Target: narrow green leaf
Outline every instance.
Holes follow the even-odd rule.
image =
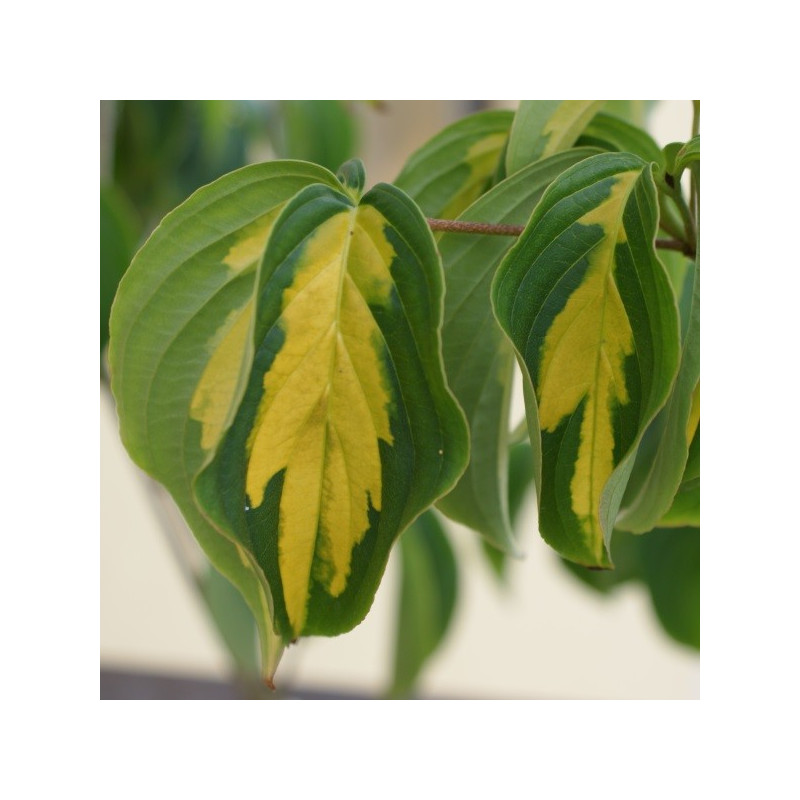
[[[589,566],[612,567],[609,546],[616,516],[642,434],[667,399],[679,362],[680,333],[676,303],[666,274],[654,251],[654,239],[658,224],[658,207],[651,166],[628,154],[609,153],[592,156],[564,172],[545,192],[524,232],[499,267],[492,288],[492,301],[499,321],[513,343],[534,394],[526,397],[527,414],[537,417],[541,433],[542,473],[539,497],[539,532],[562,556]]]
[[[338,186],[335,177],[322,168],[299,162],[278,162],[248,167],[228,175],[199,190],[164,219],[133,260],[121,282],[111,315],[109,356],[112,390],[116,401],[121,437],[133,460],[168,489],[212,564],[242,592],[258,623],[262,649],[262,670],[270,679],[282,650],[272,630],[270,590],[259,566],[243,546],[213,525],[194,500],[194,478],[212,457],[237,408],[252,357],[251,322],[256,270],[274,221],[284,204],[303,187],[319,182]]]
[[[440,339],[443,286],[441,267],[431,231],[414,203],[396,188],[380,183],[357,202],[340,188],[318,185],[305,188],[283,209],[269,241],[259,273],[254,337],[256,352],[247,387],[235,421],[215,458],[197,482],[197,493],[211,517],[253,555],[273,589],[276,624],[285,642],[301,635],[334,635],[352,629],[367,613],[383,573],[391,545],[410,522],[451,487],[464,470],[468,455],[468,433],[463,416],[445,382]]]
[[[516,548],[509,520],[507,482],[509,414],[514,357],[513,348],[496,321],[491,307],[490,288],[495,271],[515,240],[511,237],[445,233],[439,241],[447,288],[443,332],[443,352],[449,383],[469,421],[472,446],[468,469],[452,492],[438,502],[438,508],[449,517],[478,531],[492,544],[503,551],[514,553]],[[459,219],[463,221],[490,221],[497,224],[521,225],[526,222],[545,190],[564,170],[597,151],[588,149],[576,149],[539,161],[501,182],[472,205]]]
[[[521,101],[514,118],[510,133],[506,155],[506,173],[510,175],[542,158],[548,157],[573,146],[586,126],[603,105],[605,101],[559,100]]]
[[[643,533],[655,527],[670,508],[682,481],[691,443],[699,423],[699,400],[694,401],[700,373],[699,267],[692,265],[686,277],[686,289],[680,305],[683,325],[681,362],[675,384],[666,404],[646,431],[639,449],[617,522],[617,527],[637,533]]]
[[[533,485],[535,469],[535,460],[533,450],[530,443],[526,441],[510,446],[508,454],[508,510],[512,530],[515,525],[523,504]],[[491,544],[485,537],[482,541],[482,549],[497,578],[504,579],[508,560],[506,553]]]
[[[458,584],[455,557],[443,528],[434,511],[428,511],[419,517],[400,537],[400,592],[393,678],[391,693],[392,697],[405,697],[410,694],[426,662],[441,644],[450,624],[455,606]]]
[[[615,116],[600,111],[590,121],[577,141],[577,146],[590,146],[609,151],[628,152],[638,156],[647,162],[654,162],[663,167],[664,157],[662,150],[649,134],[641,128]]]
[[[461,119],[444,129],[411,155],[394,184],[413,198],[427,217],[454,219],[489,187],[496,172],[514,115],[511,111],[496,110],[480,112]]]
[[[108,322],[112,303],[118,285],[134,254],[139,234],[139,226],[134,210],[120,190],[113,185],[101,186],[100,195],[100,349],[104,348],[109,336]]]
[[[700,532],[697,526],[665,530],[657,529],[640,537],[640,556],[644,577],[649,588],[654,608],[663,627],[675,640],[696,649],[700,648]]]

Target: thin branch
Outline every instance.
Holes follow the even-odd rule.
[[[428,218],[427,221],[431,230],[455,233],[461,233],[506,236],[520,236],[524,230],[524,226],[504,225],[476,222],[469,222]],[[686,242],[676,239],[657,239],[655,243],[656,248],[680,251],[687,255],[693,255],[693,248]]]
[[[655,244],[656,249],[673,250],[681,252],[688,256],[694,256],[694,251],[692,247],[685,242],[679,240],[661,239],[656,239]]]
[[[454,220],[448,220],[427,218],[427,221],[432,231],[440,231],[460,233],[468,233],[488,235],[511,236],[518,236],[524,231],[524,226],[506,225],[497,225],[488,223],[472,222],[466,222]]]

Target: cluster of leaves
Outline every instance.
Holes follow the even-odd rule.
[[[514,112],[482,111],[446,128],[412,156],[394,183],[366,188],[363,165],[350,160],[335,174],[309,161],[279,160],[241,168],[202,188],[165,217],[138,253],[121,282],[111,316],[109,363],[123,441],[135,462],[168,488],[210,561],[242,594],[258,625],[263,673],[270,681],[286,643],[304,635],[336,635],[357,626],[369,610],[393,545],[401,533],[402,578],[395,692],[406,693],[447,627],[457,595],[455,562],[439,513],[480,532],[497,568],[517,549],[512,517],[527,486],[536,488],[540,534],[565,560],[610,571],[614,530],[644,533],[664,546],[639,549],[618,578],[637,577],[649,584],[658,610],[667,607],[654,587],[676,585],[675,574],[693,574],[693,561],[671,559],[699,529],[699,137],[660,149],[644,130],[588,101],[530,101]],[[525,445],[508,428],[514,365],[521,370],[526,408]],[[474,222],[519,227],[517,238],[449,230],[433,234],[429,219],[445,217],[463,227]],[[672,634],[694,645],[699,639],[691,625]],[[666,260],[655,251],[660,234],[671,236]],[[683,198],[681,172],[691,170],[690,200]],[[680,608],[697,618],[690,590]]]

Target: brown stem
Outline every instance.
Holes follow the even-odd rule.
[[[460,233],[471,233],[489,235],[512,236],[518,236],[524,231],[524,226],[506,225],[497,225],[488,223],[470,222],[466,222],[454,220],[433,219],[429,218],[427,221],[432,231],[442,231]]]
[[[497,224],[428,218],[427,221],[431,230],[455,233],[464,233],[506,236],[520,236],[524,230],[524,226]],[[657,239],[655,243],[656,248],[680,251],[689,256],[694,255],[693,250],[689,244],[676,239]]]
[[[673,250],[681,252],[686,255],[693,257],[695,254],[693,248],[687,243],[679,240],[661,239],[656,239],[655,246],[658,249]]]

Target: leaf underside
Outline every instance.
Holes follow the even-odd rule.
[[[273,632],[270,589],[259,566],[241,544],[214,525],[196,502],[192,486],[196,476],[214,453],[240,399],[253,350],[248,340],[257,267],[274,221],[287,201],[304,187],[319,182],[337,185],[333,176],[324,169],[302,162],[276,162],[243,168],[199,190],[165,218],[138,253],[121,282],[110,319],[109,365],[123,442],[135,462],[168,489],[212,564],[241,591],[257,621],[261,643],[262,670],[269,679],[282,650]]]

